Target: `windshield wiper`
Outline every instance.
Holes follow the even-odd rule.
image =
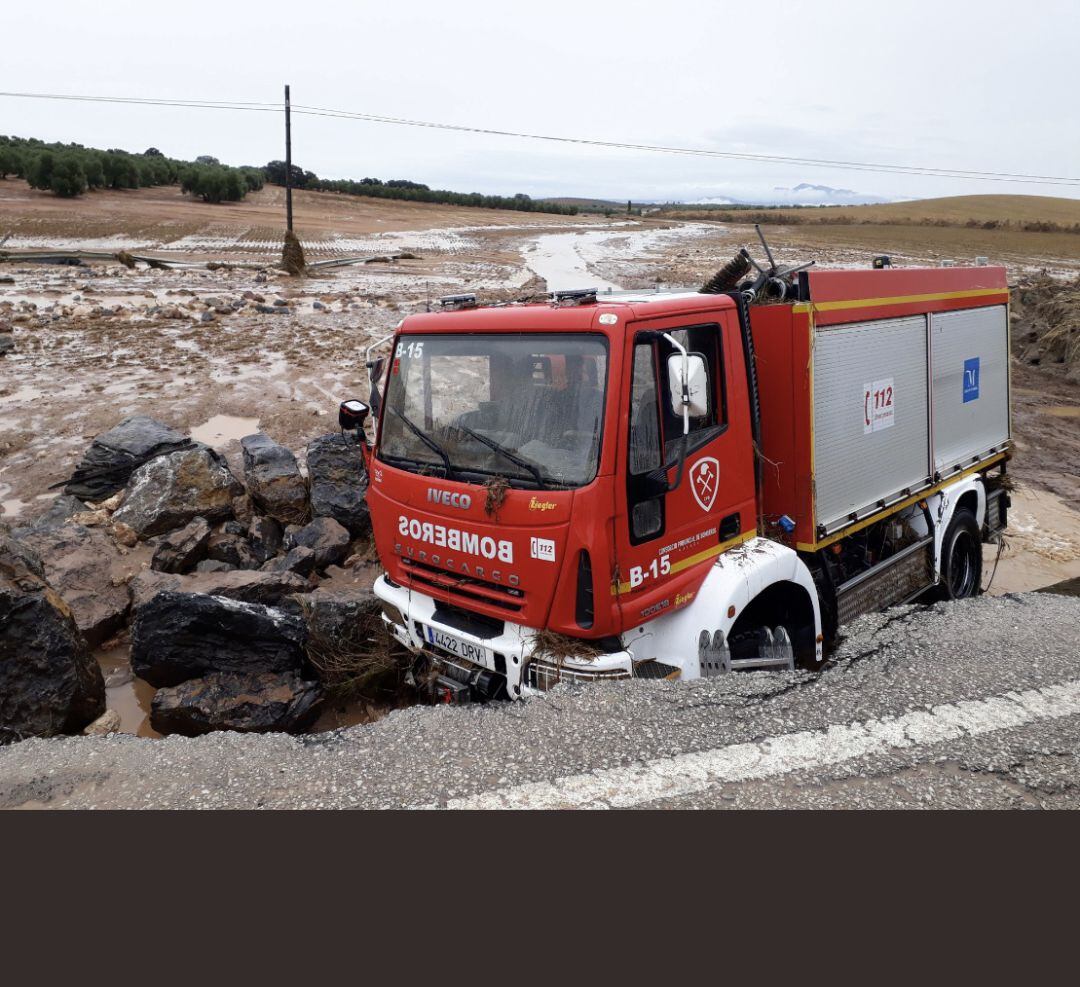
[[[455,422],[452,427],[463,431],[525,470],[531,474],[539,486],[543,487],[545,482],[538,468],[504,446],[459,422]]]
[[[388,410],[402,421],[416,436],[442,459],[445,467],[447,479],[451,477],[453,470],[448,455],[442,447],[432,439],[409,418],[400,411],[388,406]]]

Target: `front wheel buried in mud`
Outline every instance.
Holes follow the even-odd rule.
[[[942,557],[940,597],[944,600],[957,600],[973,597],[981,593],[982,567],[982,549],[980,532],[975,517],[967,509],[956,512],[945,534]]]

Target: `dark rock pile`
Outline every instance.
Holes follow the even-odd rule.
[[[317,437],[308,446],[308,477],[302,472],[293,453],[262,433],[242,439],[244,482],[238,480],[220,454],[151,418],[129,418],[94,440],[65,489],[46,512],[0,541],[0,742],[88,729],[99,734],[115,728],[115,715],[105,718],[104,679],[89,650],[131,624],[131,673],[160,690],[153,700],[151,722],[156,730],[193,735],[219,729],[254,731],[307,729],[329,693],[342,695],[342,682],[366,681],[392,667],[376,607],[370,589],[342,584],[340,567],[373,557],[365,495],[367,480],[360,449],[335,435]],[[117,563],[141,542],[153,550],[150,566],[133,577]],[[327,569],[338,574],[335,595],[312,594],[328,576]]]

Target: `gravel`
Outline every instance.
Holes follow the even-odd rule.
[[[758,744],[767,750],[769,738],[864,721],[877,722],[936,707],[1080,681],[1080,599],[1042,593],[902,608],[862,618],[850,626],[823,673],[745,674],[692,683],[640,682],[559,688],[543,698],[524,702],[465,707],[417,707],[396,712],[376,724],[306,736],[217,734],[195,739],[150,740],[121,736],[29,740],[0,750],[0,807],[43,805],[53,807],[318,808],[440,805],[522,785],[603,771],[734,745]],[[935,743],[898,747],[829,765],[739,782],[706,781],[693,793],[635,803],[642,807],[1077,807],[1080,803],[1080,715],[1068,715]]]

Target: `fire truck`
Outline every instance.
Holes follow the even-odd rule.
[[[482,306],[470,295],[445,298],[439,311],[408,316],[396,329],[388,358],[367,360],[373,381],[371,399],[342,405],[342,425],[360,431],[369,478],[368,502],[383,573],[374,585],[387,629],[423,666],[438,698],[446,702],[525,697],[559,683],[638,678],[689,680],[746,670],[820,666],[827,643],[854,617],[929,595],[958,600],[981,592],[984,543],[998,540],[1007,523],[1006,465],[1011,451],[1008,288],[1004,268],[898,269],[883,259],[873,268],[846,271],[757,265],[745,249],[699,292],[562,292],[531,302]]]

